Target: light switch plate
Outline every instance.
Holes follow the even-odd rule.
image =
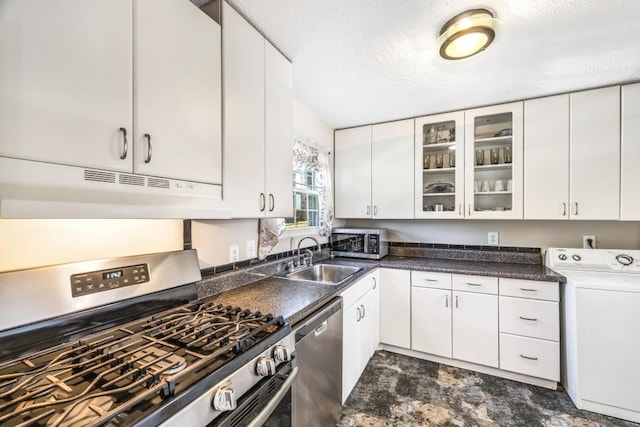
[[[231,245],[230,248],[229,256],[230,262],[232,262],[239,261],[240,255],[240,249],[239,245]]]
[[[246,243],[246,247],[247,257],[251,259],[257,257],[256,246],[256,241],[254,240],[248,240]]]
[[[499,233],[497,232],[488,232],[488,240],[487,242],[489,246],[498,246],[499,244]]]

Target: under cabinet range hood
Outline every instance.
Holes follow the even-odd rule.
[[[217,185],[136,174],[10,158],[0,157],[0,218],[132,218],[221,219],[230,218],[230,211],[222,201],[222,185]]]

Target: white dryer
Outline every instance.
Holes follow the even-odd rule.
[[[562,383],[576,407],[640,423],[640,250],[616,250],[552,248],[547,251],[547,266],[566,277],[568,281],[561,286],[562,328],[561,342],[562,346]]]

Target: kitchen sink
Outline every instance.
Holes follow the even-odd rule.
[[[345,266],[329,264],[317,264],[298,271],[287,274],[285,277],[292,279],[318,282],[333,285],[338,285],[354,274],[363,269],[359,267]]]

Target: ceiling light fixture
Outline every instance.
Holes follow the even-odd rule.
[[[502,29],[502,23],[496,19],[494,13],[489,10],[480,8],[465,11],[458,14],[445,23],[441,30],[438,39],[440,46],[439,52],[441,57],[448,60],[454,60],[463,59],[474,55],[486,49],[495,39],[497,35]]]

